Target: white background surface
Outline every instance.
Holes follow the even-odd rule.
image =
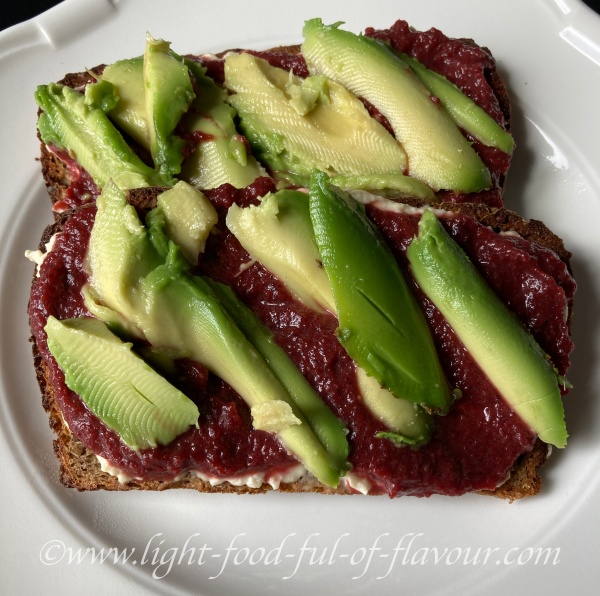
[[[600,161],[600,18],[576,0],[502,1],[460,0],[449,3],[427,0],[351,2],[303,0],[295,3],[225,0],[217,2],[125,0],[68,0],[50,12],[0,34],[0,244],[0,592],[7,594],[118,594],[175,593],[214,594],[317,593],[442,595],[459,594],[593,594],[599,582],[600,533],[598,471],[600,460],[599,351]],[[420,30],[436,26],[452,37],[470,37],[492,49],[513,99],[513,126],[517,144],[505,204],[525,216],[541,219],[563,238],[571,251],[578,285],[574,330],[576,348],[570,380],[576,386],[565,403],[571,444],[544,467],[544,492],[538,497],[513,504],[472,495],[460,498],[400,499],[271,494],[258,497],[202,495],[186,491],[160,493],[80,494],[60,487],[46,416],[41,407],[31,363],[26,306],[32,266],[22,256],[25,249],[36,247],[44,225],[50,221],[49,203],[39,172],[33,92],[37,85],[62,78],[65,73],[143,53],[146,30],[171,42],[178,53],[216,51],[230,47],[263,48],[300,41],[303,20],[319,15],[326,22],[345,21],[349,30],[388,26],[401,17]],[[69,562],[69,555],[102,548],[135,549],[136,565],[90,563],[89,553],[82,563]],[[504,555],[528,557],[537,548],[559,549],[557,564],[503,564]],[[493,550],[487,564],[470,562],[478,548]],[[248,553],[259,560],[263,548],[273,564],[241,562]],[[455,553],[435,564],[433,548]],[[174,566],[150,564],[158,548],[157,563],[174,557]],[[201,546],[207,545],[205,565],[197,565]],[[42,562],[41,552],[55,559],[51,565]],[[415,537],[408,553],[393,547],[406,545]],[[430,559],[424,564],[415,564],[427,551]],[[140,563],[148,543],[147,564]]]

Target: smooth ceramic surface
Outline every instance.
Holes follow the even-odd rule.
[[[441,3],[437,0],[375,1],[364,3],[303,1],[299,3],[221,1],[217,3],[149,0],[68,0],[38,18],[0,33],[1,210],[0,215],[0,470],[0,590],[4,593],[87,594],[250,594],[362,593],[427,595],[527,593],[591,593],[600,580],[596,557],[600,536],[598,473],[600,445],[599,353],[600,239],[600,110],[600,18],[576,0],[487,2],[470,0]],[[270,494],[259,497],[203,495],[190,492],[78,494],[59,485],[51,435],[40,401],[31,362],[26,306],[33,266],[22,256],[27,248],[36,248],[44,225],[50,221],[49,203],[39,172],[33,93],[36,85],[59,79],[67,72],[142,53],[146,31],[170,41],[179,53],[209,52],[231,47],[264,48],[300,40],[303,20],[319,15],[326,23],[342,20],[355,32],[367,26],[385,27],[402,17],[421,30],[434,26],[455,37],[470,37],[492,49],[513,99],[513,124],[517,145],[506,195],[506,206],[530,218],[541,219],[563,238],[572,253],[578,288],[574,328],[575,350],[570,381],[576,386],[565,402],[571,443],[565,451],[555,453],[543,472],[545,488],[541,496],[513,504],[472,495],[459,498],[399,499]]]

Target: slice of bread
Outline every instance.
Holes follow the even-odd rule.
[[[435,59],[436,55],[449,56],[445,62],[452,62],[452,56],[468,55],[468,67],[455,69],[451,80],[476,102],[485,101],[488,112],[504,130],[511,131],[511,114],[509,94],[491,53],[487,48],[480,46],[472,39],[463,38],[457,39],[448,38],[436,29],[421,33],[413,30],[403,21],[398,21],[390,30],[377,30],[367,29],[367,35],[396,45],[398,50],[413,55],[434,71],[443,68]],[[226,50],[215,55],[186,56],[207,66],[208,74],[222,84],[224,77],[224,58],[228,53],[249,51],[253,54],[263,58],[274,66],[291,69],[299,76],[306,76],[308,72],[300,53],[301,45],[285,45],[262,51],[235,49]],[[507,155],[498,161],[499,150],[484,147],[475,142],[474,146],[492,173],[493,185],[490,189],[468,195],[463,195],[447,192],[440,193],[440,197],[444,200],[484,203],[494,207],[503,207],[503,197],[511,156]],[[81,173],[75,168],[71,168],[42,143],[41,156],[42,170],[53,204],[63,201],[69,183]],[[106,65],[99,65],[86,71],[66,74],[59,82],[77,90],[83,90],[86,85],[95,81],[94,75],[101,74]],[[427,44],[436,46],[427,53],[417,43],[422,34]],[[365,104],[372,115],[385,123],[386,119],[369,104]]]
[[[134,479],[124,483],[115,475],[102,470],[99,460],[71,432],[64,420],[56,402],[47,364],[41,356],[34,338],[32,338],[35,369],[42,396],[42,402],[50,417],[50,426],[57,436],[54,442],[54,451],[60,462],[60,479],[65,486],[84,491],[91,490],[163,490],[171,488],[188,488],[204,492],[260,493],[273,489],[266,483],[256,489],[246,486],[235,486],[228,482],[214,485],[190,472],[172,481],[142,481]],[[525,220],[512,211],[492,208],[482,205],[448,203],[438,205],[445,210],[468,215],[498,232],[517,232],[520,236],[555,252],[564,262],[569,263],[570,256],[561,239],[554,234],[541,222]],[[494,491],[480,491],[481,493],[512,500],[537,494],[541,488],[539,469],[544,463],[549,453],[548,446],[537,439],[532,450],[522,456],[516,461],[508,479]],[[284,492],[315,492],[327,494],[350,494],[354,492],[343,482],[336,490],[319,484],[313,477],[289,483],[282,483],[277,490]],[[140,211],[146,211],[155,205],[157,195],[162,189],[150,188],[130,191],[128,200]],[[42,252],[51,237],[61,229],[76,210],[63,213],[55,223],[46,229],[40,243]],[[416,207],[423,206],[422,201],[410,200],[409,205]],[[39,281],[39,277],[33,276],[33,286]],[[569,303],[569,314],[572,309]]]

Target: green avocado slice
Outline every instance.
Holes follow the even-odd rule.
[[[401,59],[407,63],[420,80],[434,96],[438,98],[458,126],[470,134],[477,140],[488,146],[497,148],[508,154],[512,152],[515,144],[513,136],[503,128],[479,106],[467,96],[455,85],[441,75],[427,68],[417,60],[402,53]]]
[[[129,146],[101,108],[94,102],[86,101],[86,96],[64,85],[52,83],[38,88],[35,94],[36,101],[43,111],[40,115],[38,125],[41,137],[44,143],[66,149],[69,153],[92,177],[97,186],[101,189],[112,179],[121,189],[164,185],[168,182],[152,168],[144,164]]]
[[[232,317],[254,347],[270,366],[278,380],[285,388],[296,405],[300,410],[311,428],[328,451],[336,466],[341,470],[346,470],[349,448],[346,436],[348,431],[317,394],[282,348],[276,343],[272,333],[236,296],[230,288],[210,280],[206,280],[217,295],[221,303]]]
[[[363,190],[373,194],[400,198],[404,197],[419,198],[434,204],[438,199],[429,186],[417,179],[400,173],[394,173],[392,174],[362,176],[349,176],[335,175],[331,177],[332,184],[347,191],[358,190]]]
[[[117,127],[125,132],[142,147],[149,151],[150,143],[144,86],[143,70],[144,56],[139,56],[134,58],[121,60],[106,66],[99,80],[113,84],[120,101],[106,113]]]
[[[419,223],[419,233],[409,246],[407,254],[412,272],[419,286],[441,312],[480,367],[513,409],[543,441],[560,448],[566,445],[567,435],[562,402],[556,373],[538,344],[486,282],[464,252],[453,240],[431,210],[426,210]]]
[[[395,259],[374,228],[362,213],[358,204],[346,193],[330,185],[327,175],[321,172],[314,172],[311,180],[309,196],[310,212],[316,242],[334,295],[339,321],[339,340],[356,363],[395,395],[443,412],[448,410],[451,399],[450,394],[425,317],[412,294]]]
[[[101,320],[86,317],[60,321],[50,316],[45,328],[49,349],[64,373],[67,386],[79,395],[92,412],[110,428],[118,433],[124,443],[135,451],[167,444],[192,426],[197,424],[199,413],[197,406],[187,397],[151,368],[131,350],[132,344],[123,342],[109,331]]]
[[[170,51],[170,42],[154,39],[148,33],[143,64],[143,76],[150,147],[155,167],[167,181],[180,172],[183,155],[184,140],[173,133],[183,114],[188,110],[195,96],[188,68],[184,62],[176,59]]]

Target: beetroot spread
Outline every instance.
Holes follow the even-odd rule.
[[[282,285],[258,262],[240,269],[250,257],[222,223],[225,211],[234,202],[246,206],[273,188],[270,179],[262,179],[240,192],[227,184],[207,194],[220,214],[219,233],[211,235],[200,263],[200,273],[231,285],[240,298],[273,330],[276,338],[319,394],[348,427],[352,472],[371,481],[374,492],[425,496],[436,492],[452,495],[480,489],[493,489],[504,479],[518,457],[531,449],[536,437],[512,411],[476,365],[438,311],[417,292],[427,316],[443,366],[451,385],[463,393],[446,417],[437,417],[432,442],[417,450],[399,447],[374,435],[384,428],[368,414],[359,397],[354,365],[335,337],[336,318],[313,312],[294,300]],[[33,288],[30,305],[31,324],[41,352],[48,363],[58,403],[72,432],[89,448],[131,476],[147,479],[171,479],[189,468],[221,478],[260,471],[280,471],[295,463],[273,435],[252,429],[248,407],[230,387],[198,365],[185,360],[178,363],[179,376],[172,380],[200,405],[200,429],[190,429],[167,446],[136,453],[122,444],[116,434],[106,428],[64,384],[62,373],[47,350],[43,328],[50,313],[59,318],[86,315],[80,290],[86,279],[82,264],[95,211],[93,204],[84,207],[67,222],[41,269],[41,276]],[[563,319],[564,308],[574,287],[561,261],[554,254],[521,239],[496,234],[469,217],[457,214],[444,221],[449,231],[468,253],[485,261],[482,273],[515,310],[560,368],[566,369],[571,346]],[[367,214],[377,223],[404,268],[403,254],[416,229],[418,215],[384,211],[372,203]]]

